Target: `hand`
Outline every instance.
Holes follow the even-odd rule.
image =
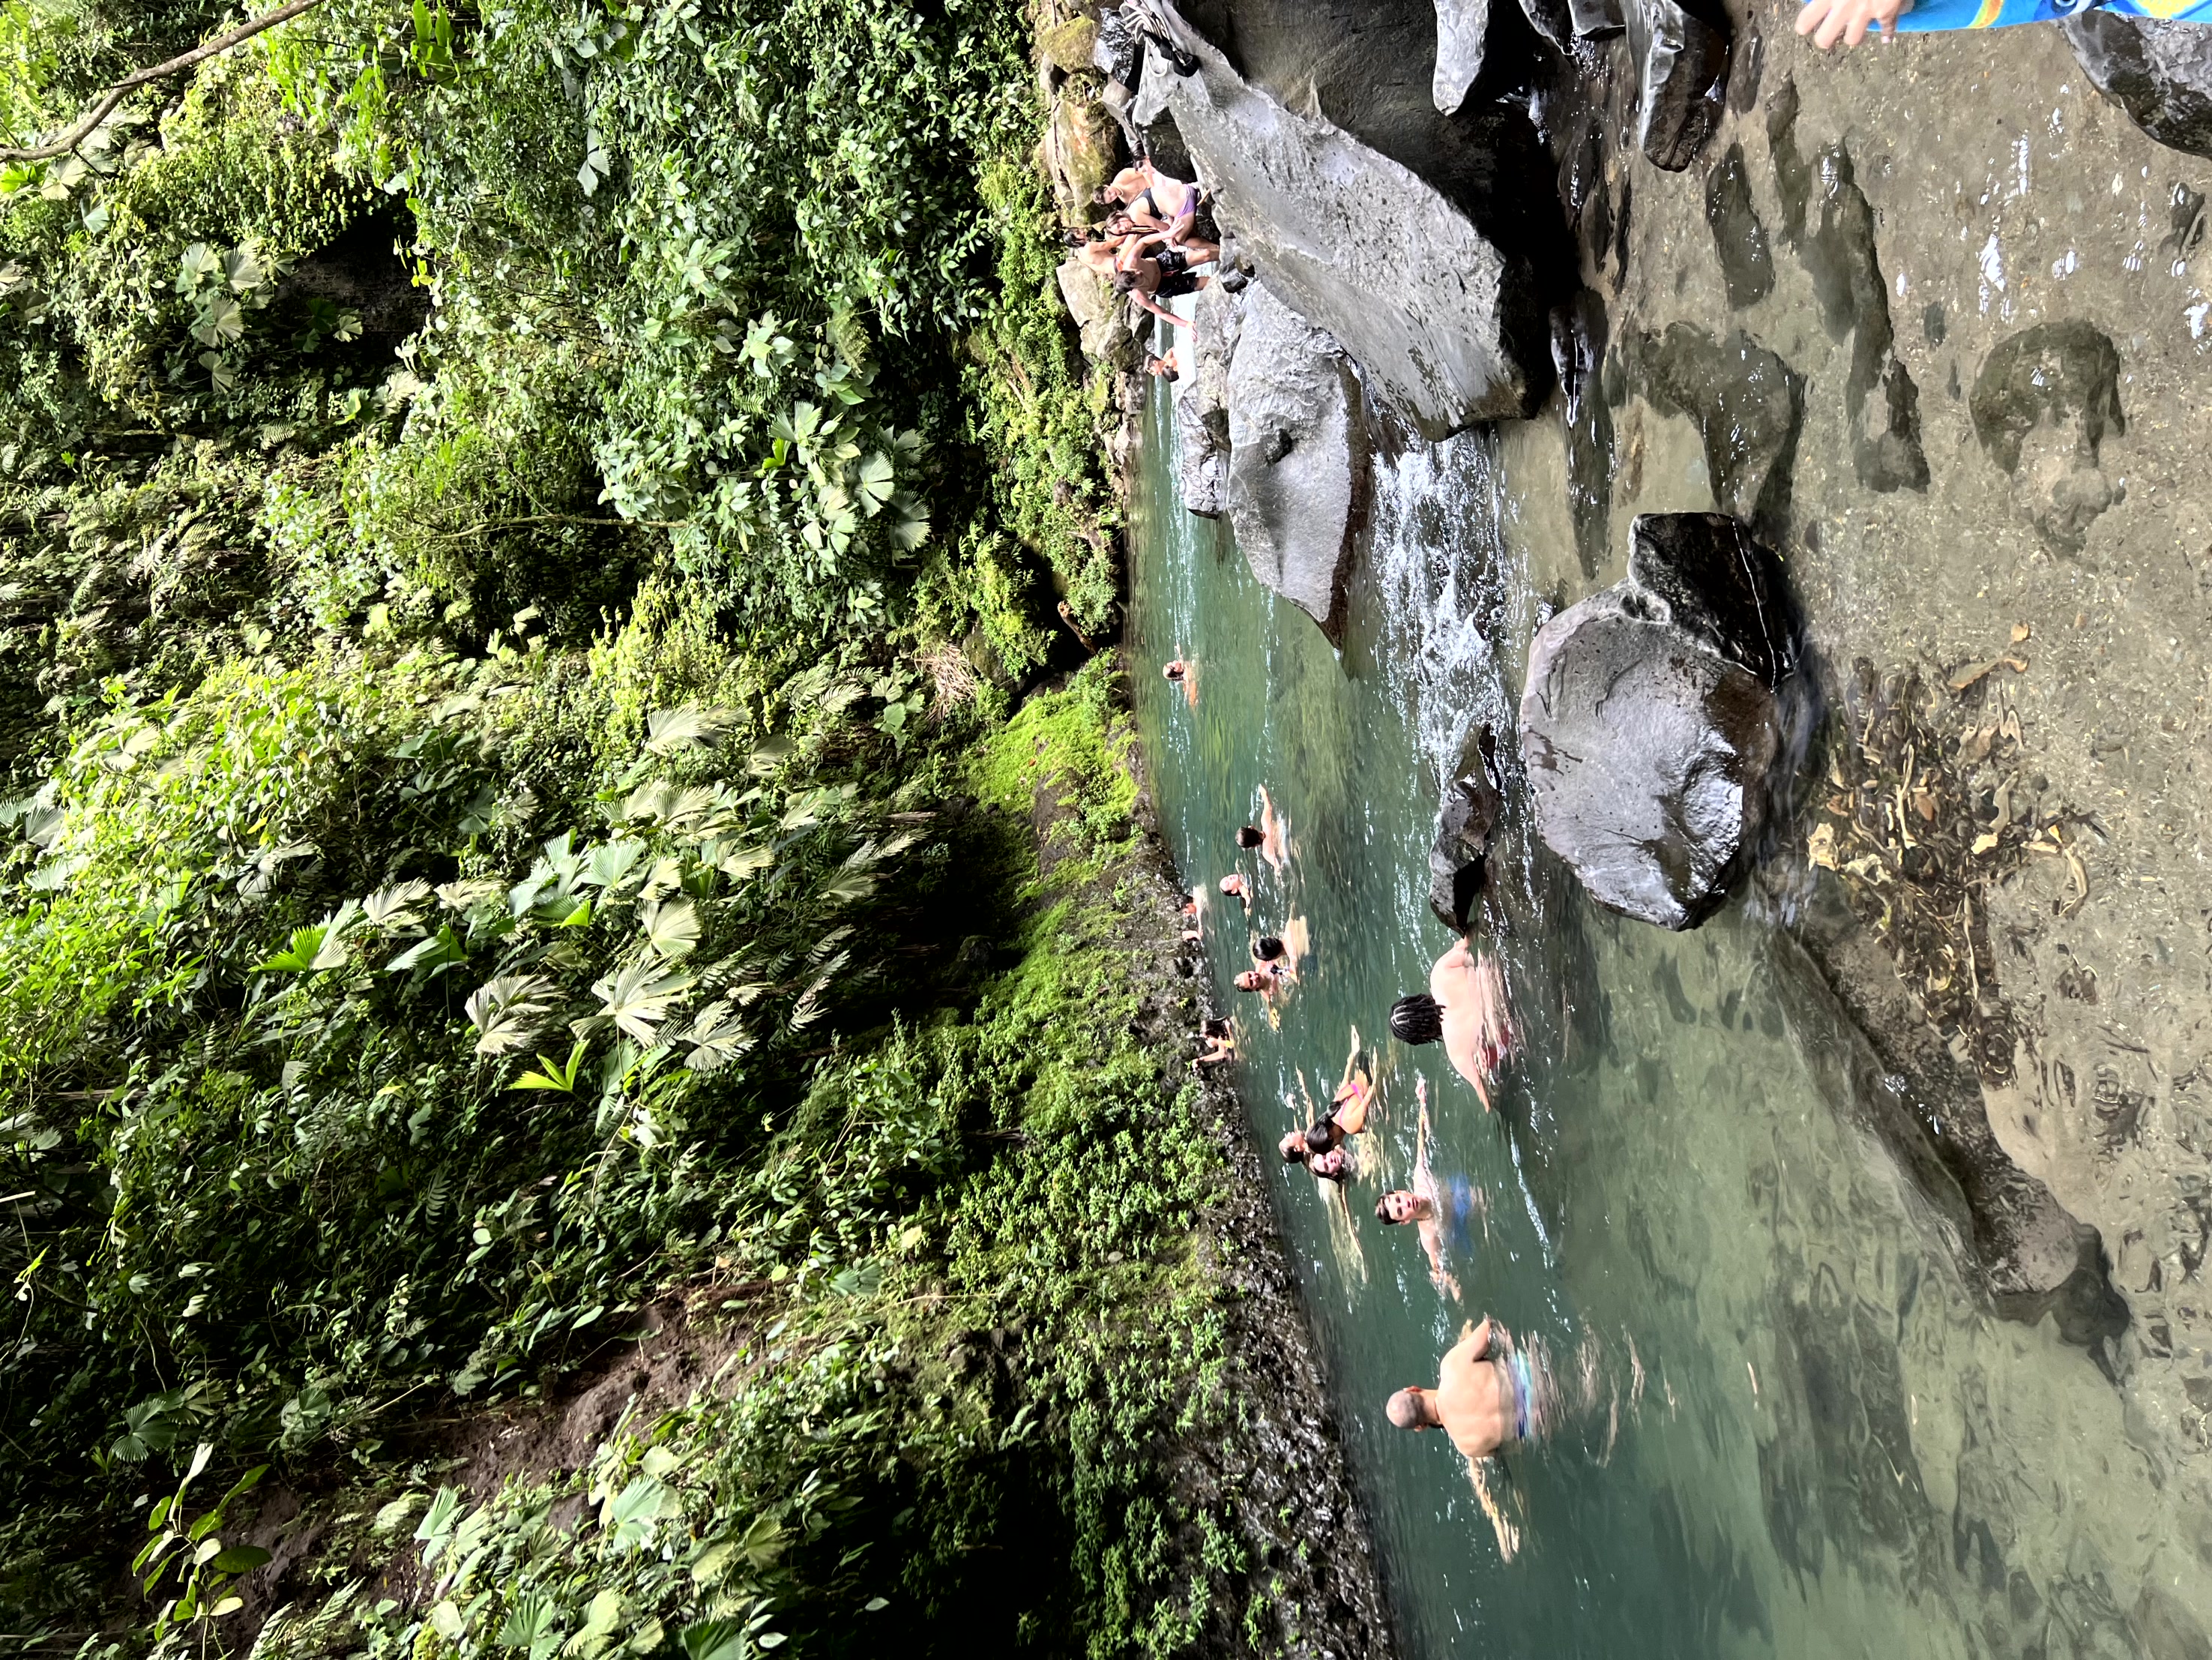
[[[1816,46],[1826,52],[1841,42],[1854,47],[1862,43],[1870,27],[1879,23],[1884,40],[1894,39],[1896,20],[1903,9],[1904,0],[1807,0],[1796,23],[1796,33],[1812,36]]]

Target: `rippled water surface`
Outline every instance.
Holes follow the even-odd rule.
[[[1273,1011],[1240,998],[1241,1079],[1255,1126],[1268,1143],[1327,1099],[1358,1044],[1382,1082],[1358,1177],[1342,1200],[1276,1166],[1281,1206],[1411,1652],[1416,1655],[2200,1656],[2212,1519],[2171,1509],[2150,1461],[2128,1440],[2120,1396],[2085,1349],[1987,1313],[1962,1280],[1947,1220],[1911,1186],[1854,1116],[1851,1041],[1781,967],[1768,928],[1735,910],[1685,937],[1607,917],[1581,902],[1516,822],[1501,866],[1512,931],[1502,947],[1528,1046],[1488,1116],[1439,1053],[1392,1043],[1384,1017],[1449,940],[1425,903],[1438,784],[1476,721],[1510,734],[1521,646],[1536,623],[1509,492],[1479,435],[1385,462],[1344,654],[1254,581],[1225,532],[1174,503],[1164,393],[1154,404],[1137,508],[1133,620],[1139,709],[1164,825],[1190,881],[1243,870],[1256,889],[1250,927],[1310,942],[1297,984]],[[1464,1319],[1488,1312],[1548,1359],[1575,1408],[1546,1444],[1510,1453],[1507,1510],[1524,1537],[1508,1564],[1449,1444],[1390,1429],[1381,1405],[1396,1385],[1427,1381]],[[1420,1078],[1432,1102],[1439,1174],[1468,1177],[1487,1206],[1450,1262],[1460,1297],[1432,1286],[1413,1232],[1374,1221],[1375,1198],[1410,1171]],[[1267,789],[1288,821],[1294,859],[1281,878],[1233,845]],[[1206,927],[1218,984],[1249,959],[1247,921],[1210,893]],[[1196,707],[1147,667],[1181,654],[1198,662]]]

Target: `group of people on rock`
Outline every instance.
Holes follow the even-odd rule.
[[[1177,327],[1186,324],[1163,302],[1203,289],[1212,278],[1199,269],[1214,265],[1220,256],[1219,237],[1210,220],[1204,194],[1197,186],[1160,172],[1149,160],[1142,160],[1121,171],[1098,192],[1096,204],[1109,211],[1102,223],[1066,233],[1076,258],[1153,316]],[[1178,373],[1173,350],[1149,361],[1149,370],[1175,378]]]
[[[1437,1386],[1401,1388],[1386,1403],[1389,1422],[1407,1430],[1443,1429],[1466,1459],[1479,1497],[1510,1557],[1518,1535],[1493,1501],[1479,1461],[1543,1427],[1549,1395],[1541,1366],[1493,1322],[1468,1323],[1458,1343],[1442,1358]],[[1397,999],[1388,1017],[1394,1037],[1412,1045],[1441,1043],[1453,1067],[1491,1110],[1492,1085],[1519,1046],[1518,1031],[1498,957],[1476,944],[1478,921],[1434,961],[1426,990]],[[1465,1177],[1439,1178],[1433,1167],[1426,1079],[1419,1079],[1416,1153],[1408,1186],[1382,1193],[1374,1209],[1378,1223],[1413,1228],[1439,1291],[1457,1301],[1461,1290],[1449,1267],[1449,1257],[1472,1254],[1474,1231],[1487,1209],[1482,1190]],[[1328,1106],[1310,1125],[1286,1132],[1278,1142],[1281,1158],[1324,1182],[1346,1184],[1358,1172],[1352,1144],[1368,1128],[1377,1090],[1360,1064],[1356,1049]],[[1297,980],[1297,951],[1279,935],[1259,932],[1251,938],[1254,964],[1234,976],[1237,989],[1267,1000],[1270,1005]],[[1287,825],[1263,787],[1258,823],[1240,827],[1236,843],[1281,876],[1291,858]],[[1201,1068],[1238,1058],[1231,1023],[1209,1018],[1200,1033],[1206,1049],[1193,1063]],[[1251,914],[1255,879],[1240,870],[1218,879],[1216,890]],[[1188,690],[1197,666],[1179,657],[1163,671],[1170,682]],[[1186,903],[1186,939],[1197,940],[1203,891],[1194,891]],[[1283,932],[1304,933],[1293,918]]]

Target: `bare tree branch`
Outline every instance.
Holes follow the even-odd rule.
[[[0,161],[35,161],[50,159],[71,152],[105,120],[129,92],[157,80],[186,71],[258,33],[321,4],[323,0],[287,0],[285,3],[249,22],[166,63],[135,72],[110,89],[90,112],[58,139],[48,144],[22,148],[0,147]]]

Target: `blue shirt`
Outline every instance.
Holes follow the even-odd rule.
[[[2058,20],[2093,9],[2102,9],[2122,15],[2203,23],[2212,21],[2212,0],[2104,0],[2100,7],[2098,0],[1914,0],[1894,24],[1899,32],[1923,32],[1985,27]]]

